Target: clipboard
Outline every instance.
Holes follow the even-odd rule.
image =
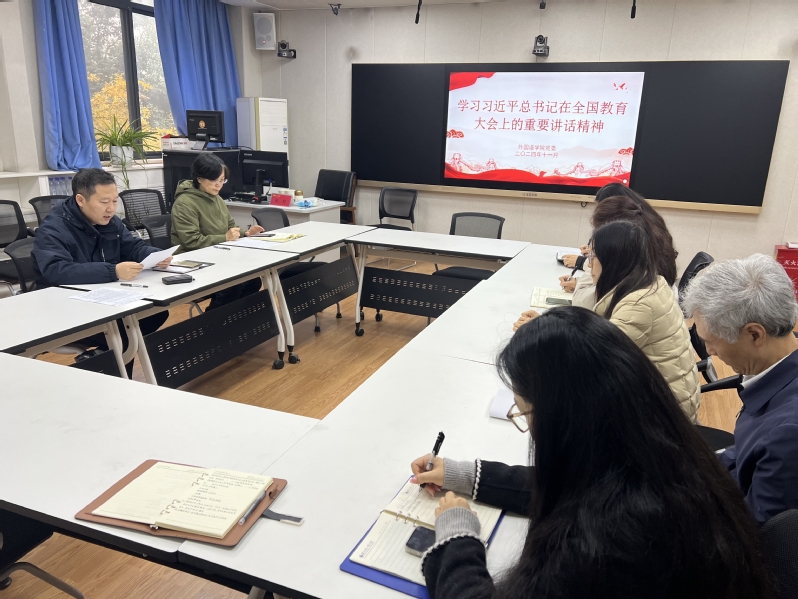
[[[235,524],[224,538],[218,539],[204,535],[171,530],[162,528],[154,529],[145,524],[91,514],[114,495],[157,463],[164,460],[147,460],[115,484],[75,515],[76,519],[139,531],[156,536],[178,538],[227,547],[233,547],[239,543],[244,536],[260,518],[265,511],[279,495],[288,483],[285,479],[273,479],[272,485],[268,488],[265,496],[247,519],[243,525]]]

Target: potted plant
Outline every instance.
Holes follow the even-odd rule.
[[[127,121],[120,123],[114,115],[112,122],[107,128],[94,130],[99,152],[107,151],[110,158],[111,165],[120,167],[122,172],[122,178],[125,188],[129,188],[129,179],[127,173],[128,165],[132,164],[136,155],[146,162],[144,142],[157,139],[155,132],[145,131],[129,125]]]

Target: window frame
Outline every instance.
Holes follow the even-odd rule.
[[[91,3],[118,9],[120,13],[120,19],[122,39],[125,76],[128,110],[128,122],[137,129],[141,129],[141,109],[133,22],[133,13],[154,18],[154,7],[138,3],[133,0],[87,0]],[[145,152],[145,158],[155,158],[163,156],[160,151]]]

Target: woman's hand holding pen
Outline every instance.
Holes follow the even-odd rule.
[[[573,293],[575,289],[576,283],[576,279],[571,276],[564,276],[559,277],[560,285],[564,291]]]
[[[444,479],[444,460],[440,457],[435,457],[433,461],[433,465],[431,470],[425,471],[431,454],[427,454],[418,458],[411,463],[411,468],[413,475],[410,483],[417,484],[427,483],[424,488],[432,497],[443,488]]]

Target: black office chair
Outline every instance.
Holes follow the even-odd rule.
[[[149,216],[142,219],[142,224],[147,232],[149,239],[151,245],[160,249],[165,250],[173,247],[171,240],[171,215],[166,214],[155,216]]]
[[[282,209],[275,207],[264,207],[253,211],[252,216],[258,224],[266,231],[271,231],[289,226],[289,220],[287,214]],[[315,255],[307,262],[298,262],[279,270],[279,277],[281,281],[289,279],[292,277],[325,265],[325,262],[314,262]],[[318,314],[315,314],[315,332],[321,332]],[[342,314],[340,310],[340,304],[336,303],[337,311],[336,318],[342,318]]]
[[[707,383],[712,383],[718,380],[718,378],[710,356],[707,351],[704,343],[697,334],[694,323],[689,330],[691,343],[699,359],[697,366],[699,371]],[[702,270],[708,266],[714,261],[713,257],[705,252],[698,252],[686,268],[678,284],[678,293],[680,298],[692,279]]]
[[[135,189],[133,190],[125,190],[119,193],[119,196],[122,200],[125,212],[125,216],[122,220],[125,225],[130,231],[140,233],[145,228],[142,221],[145,217],[163,215],[167,213],[162,194],[158,190],[148,189]]]
[[[314,196],[326,200],[344,202],[346,205],[340,208],[341,214],[340,220],[341,224],[355,224],[355,207],[353,203],[357,180],[356,173],[349,171],[342,171],[325,169],[321,169],[318,176]]]
[[[15,241],[25,239],[29,234],[20,206],[17,202],[6,200],[0,200],[0,248],[5,248]],[[11,295],[14,295],[15,291],[12,284],[19,283],[19,279],[16,268],[12,260],[2,260],[0,263],[0,283],[6,286],[9,290]]]
[[[76,599],[85,599],[84,594],[65,582],[29,563],[17,561],[52,536],[52,529],[44,524],[4,510],[0,510],[0,591],[8,588],[12,583],[11,574],[17,571],[25,571]]]
[[[714,452],[734,445],[734,435],[724,430],[700,425],[695,425],[699,433],[709,445]]]
[[[37,217],[38,224],[41,225],[50,211],[58,205],[64,202],[69,196],[61,195],[48,195],[46,196],[40,196],[30,199],[29,204],[33,207]]]
[[[5,253],[9,255],[16,271],[16,277],[20,287],[20,293],[26,293],[35,290],[35,273],[34,273],[32,252],[34,245],[35,239],[30,237],[12,242],[4,249]]]
[[[414,224],[415,218],[414,214],[418,193],[416,190],[400,188],[386,187],[381,190],[379,198],[379,215],[380,223],[371,226],[379,228],[410,231],[414,229]],[[389,218],[405,220],[410,220],[411,227],[390,224],[382,222],[384,218]]]
[[[499,216],[483,213],[465,212],[453,214],[449,234],[474,237],[501,239],[502,230],[505,219]],[[478,281],[488,279],[494,272],[489,270],[455,266],[439,270],[435,265],[436,270],[432,275],[451,277]]]
[[[793,509],[781,513],[768,520],[761,528],[761,534],[765,556],[776,583],[778,599],[798,599],[798,510]]]

